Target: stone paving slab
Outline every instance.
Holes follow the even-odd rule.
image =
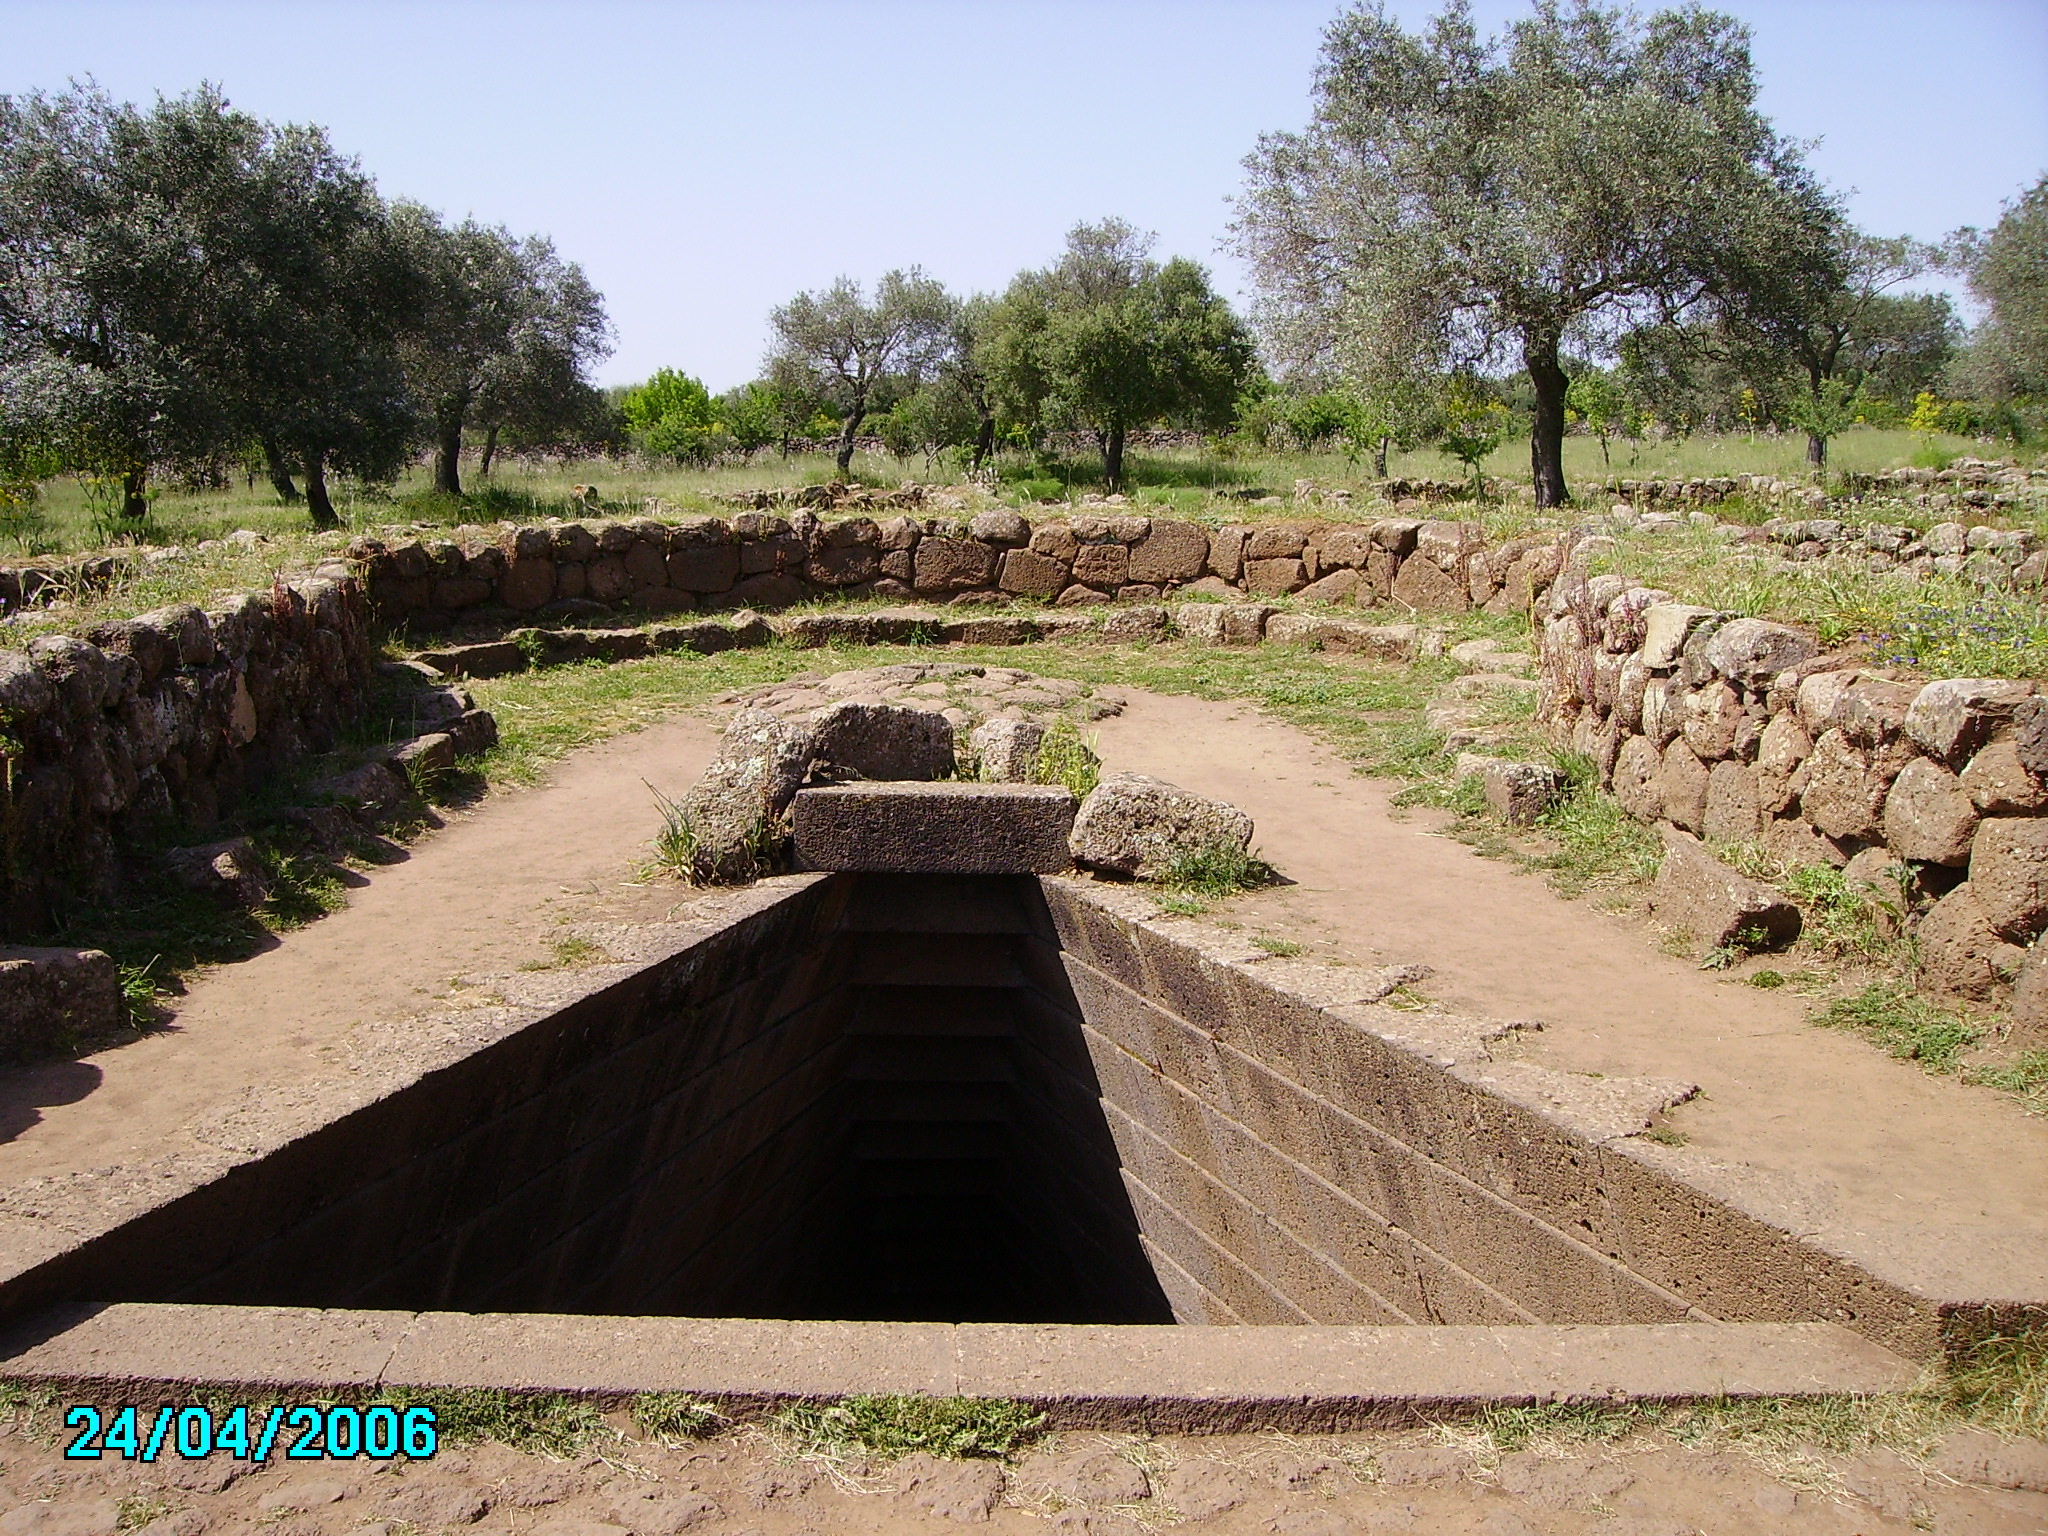
[[[117,1383],[130,1390],[204,1383],[266,1389],[502,1388],[616,1400],[642,1392],[690,1392],[742,1414],[784,1401],[884,1392],[1019,1398],[1041,1404],[1059,1426],[1223,1431],[1258,1426],[1308,1430],[1466,1415],[1491,1406],[1562,1401],[1660,1401],[1887,1392],[1912,1386],[1917,1367],[1845,1329],[1826,1323],[1480,1327],[1237,1327],[844,1323],[684,1318],[376,1312],[257,1307],[121,1304],[52,1312],[0,1339],[0,1376],[23,1381]]]

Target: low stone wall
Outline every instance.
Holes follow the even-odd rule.
[[[1590,756],[1621,806],[1645,823],[1675,827],[1713,842],[1759,844],[1785,865],[1830,864],[1915,930],[1927,982],[1937,990],[1983,1002],[2013,998],[2022,1029],[2038,1032],[2048,1021],[2048,953],[2035,943],[2048,921],[2048,702],[2026,680],[1966,679],[1920,683],[1822,651],[1812,636],[1792,627],[1692,606],[1624,577],[1568,571],[1552,588],[1542,635],[1540,716],[1558,740]]]
[[[47,605],[106,590],[132,568],[132,562],[124,556],[102,555],[62,561],[0,567],[0,616],[28,607]]]
[[[1007,509],[961,519],[857,516],[826,523],[804,509],[668,522],[652,519],[604,524],[564,523],[396,542],[366,539],[351,545],[379,620],[430,631],[480,609],[569,618],[624,607],[652,613],[779,608],[820,597],[880,597],[983,606],[1026,597],[1067,607],[1155,601],[1178,594],[1252,597],[1295,594],[1311,600],[1451,613],[1481,604],[1502,612],[1524,611],[1556,572],[1555,538],[1547,533],[1489,548],[1478,525],[1408,516],[1348,524],[1316,520],[1219,528],[1107,509],[1033,524]]]
[[[366,702],[372,659],[367,591],[348,566],[333,564],[308,575],[279,580],[268,593],[231,596],[207,609],[181,604],[72,635],[39,636],[23,650],[0,650],[0,782],[0,938],[39,930],[60,898],[116,891],[121,848],[174,824],[202,833],[263,777],[306,754],[333,747]]]

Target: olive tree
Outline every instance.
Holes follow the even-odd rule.
[[[2000,402],[2019,396],[2048,396],[2048,173],[2006,209],[1987,237],[1969,228],[1952,237],[1952,264],[1964,270],[1973,293],[1987,308],[1960,364],[1958,381],[1969,393]]]
[[[415,204],[400,204],[395,217],[426,285],[422,321],[404,345],[410,387],[432,424],[435,490],[460,496],[460,462],[466,430],[476,416],[504,416],[518,408],[531,427],[552,401],[573,421],[587,417],[592,399],[582,377],[587,366],[609,354],[611,333],[601,298],[576,263],[563,261],[545,237],[514,238],[507,230],[470,221],[447,227],[434,212]]]
[[[892,394],[905,392],[936,371],[949,348],[956,305],[940,283],[914,268],[885,273],[869,300],[857,282],[842,276],[825,289],[802,293],[770,314],[774,337],[766,365],[769,378],[791,396],[821,400],[841,417],[836,461],[839,474],[849,474],[855,441],[870,410],[886,408]]]
[[[1148,257],[1153,238],[1116,219],[1070,230],[1065,253],[1055,267],[1020,274],[991,313],[977,356],[1011,416],[1027,426],[1074,425],[1093,433],[1104,456],[1106,485],[1113,491],[1122,486],[1125,443],[1130,430],[1167,418],[1217,430],[1228,426],[1256,362],[1250,335],[1197,264],[1180,257],[1161,265]]]
[[[264,248],[277,229],[244,216],[247,188],[265,147],[265,129],[206,87],[143,113],[84,85],[59,93],[0,97],[0,438],[17,457],[33,446],[44,463],[115,478],[124,517],[136,524],[148,513],[147,485],[153,467],[210,457],[230,446],[237,430],[233,362],[247,355],[253,301],[275,253]]]
[[[1916,321],[1932,301],[1897,295],[1891,291],[1929,271],[1934,253],[1909,238],[1876,238],[1841,226],[1826,259],[1801,270],[1765,274],[1732,295],[1721,331],[1732,336],[1739,370],[1775,400],[1782,419],[1807,435],[1807,462],[1816,473],[1825,470],[1828,441],[1854,423],[1854,396],[1867,377],[1874,379],[1899,350],[1925,340]]]
[[[1730,17],[1691,5],[1642,17],[1590,3],[1544,0],[1500,36],[1481,39],[1465,0],[1454,0],[1419,33],[1409,34],[1381,5],[1360,6],[1327,29],[1306,130],[1265,135],[1252,155],[1232,234],[1262,293],[1259,318],[1276,359],[1284,364],[1321,360],[1357,378],[1425,377],[1522,365],[1533,387],[1532,470],[1539,505],[1567,502],[1561,452],[1569,381],[1561,351],[1608,352],[1628,330],[1791,271],[1825,270],[1837,211],[1790,143],[1759,114],[1746,30]]]

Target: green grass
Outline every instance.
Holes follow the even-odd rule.
[[[488,1441],[557,1458],[575,1457],[598,1445],[623,1438],[595,1403],[550,1392],[516,1392],[493,1389],[397,1392],[379,1396],[375,1401],[401,1407],[427,1407],[435,1411],[437,1432],[444,1446],[458,1446]]]
[[[646,1393],[634,1398],[631,1415],[637,1428],[649,1439],[669,1443],[706,1438],[730,1426],[732,1420],[715,1405],[684,1393]]]
[[[816,484],[839,478],[830,455],[801,454],[785,460],[772,451],[704,470],[634,459],[587,459],[543,463],[501,458],[487,480],[466,464],[463,498],[435,493],[425,466],[410,469],[393,487],[367,486],[339,476],[332,484],[337,512],[350,533],[396,523],[444,527],[515,519],[640,516],[651,497],[684,512],[729,511],[718,496],[759,488]],[[1371,461],[1338,453],[1233,453],[1135,450],[1127,456],[1127,490],[1133,503],[1211,522],[1293,515],[1292,487],[1297,478],[1370,497]],[[1737,435],[1639,443],[1610,440],[1607,463],[1595,438],[1573,435],[1563,444],[1567,481],[1593,506],[1604,499],[1593,487],[1609,474],[1635,478],[1692,478],[1758,473],[1805,479],[1803,438]],[[191,546],[245,528],[273,538],[303,538],[311,529],[304,503],[284,505],[262,477],[237,476],[228,486],[195,490],[157,486],[147,536],[149,543]],[[43,485],[36,506],[0,527],[0,554],[98,548],[88,496],[78,481],[62,476]],[[1018,505],[1101,490],[1100,457],[1081,451],[1070,455],[1007,455],[997,461],[1001,498]],[[1837,439],[1831,449],[1831,470],[1861,474],[1908,465],[1930,445],[1920,433],[1858,428]],[[873,487],[960,477],[957,467],[862,453],[854,461],[850,482]],[[1393,453],[1388,468],[1395,477],[1457,482],[1464,467],[1432,449]],[[1525,483],[1530,469],[1527,439],[1507,439],[1483,464],[1488,477]],[[1931,444],[1942,455],[2007,453],[1961,438],[1940,437]],[[596,505],[571,500],[568,490],[579,483],[599,488]],[[1249,505],[1260,496],[1278,496],[1286,505],[1276,509]]]
[[[801,1454],[841,1458],[859,1455],[891,1460],[919,1451],[940,1458],[1006,1458],[1039,1436],[1046,1416],[1028,1405],[1006,1399],[887,1394],[850,1396],[832,1404],[797,1404],[777,1414],[773,1422]]]
[[[1916,1061],[1927,1071],[1945,1075],[1957,1070],[1960,1054],[1979,1041],[1983,1031],[1898,982],[1878,980],[1851,997],[1837,999],[1816,1011],[1814,1022],[1822,1027],[1858,1034],[1896,1058]]]
[[[1184,896],[1217,899],[1270,884],[1276,875],[1272,867],[1253,853],[1227,841],[1177,854],[1159,875],[1156,882],[1170,892]]]
[[[2033,1049],[2022,1052],[2004,1065],[1974,1065],[1965,1069],[1964,1081],[1994,1088],[2014,1095],[2029,1109],[2038,1113],[2048,1113],[2048,1050]]]

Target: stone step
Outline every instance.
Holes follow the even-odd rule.
[[[544,1390],[608,1399],[641,1392],[689,1392],[745,1417],[791,1399],[887,1392],[1016,1398],[1044,1406],[1053,1426],[1168,1431],[1278,1428],[1306,1431],[1447,1419],[1508,1405],[1876,1394],[1908,1389],[1920,1376],[1915,1365],[1831,1323],[1475,1327],[1231,1327],[790,1322],[725,1319],[362,1311],[164,1304],[54,1308],[0,1338],[0,1370],[20,1383],[118,1384],[133,1402],[192,1386],[317,1396],[402,1388]]]

